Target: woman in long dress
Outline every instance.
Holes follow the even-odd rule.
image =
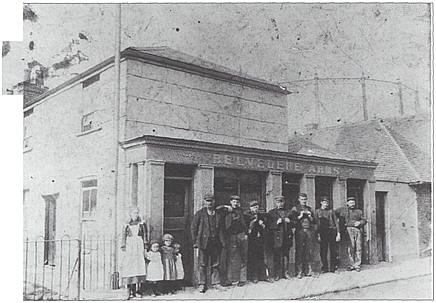
[[[123,226],[122,235],[122,243],[121,247],[122,253],[122,263],[121,270],[122,284],[130,289],[130,296],[134,297],[142,295],[137,292],[140,290],[141,283],[144,283],[146,279],[146,266],[144,257],[144,253],[148,245],[148,234],[146,225],[139,215],[139,208],[134,208],[130,214],[130,218],[126,225]]]

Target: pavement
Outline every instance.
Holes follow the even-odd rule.
[[[384,262],[376,265],[363,265],[361,272],[340,270],[335,273],[317,274],[311,277],[305,277],[301,279],[294,278],[289,280],[283,279],[271,283],[265,282],[249,283],[241,287],[234,286],[213,288],[202,294],[192,287],[188,287],[183,290],[171,295],[162,295],[155,297],[148,296],[141,298],[134,298],[134,300],[181,300],[185,299],[196,300],[217,300],[240,299],[308,299],[327,294],[341,292],[360,288],[364,288],[369,286],[427,276],[432,274],[432,260],[430,256],[426,258],[414,259],[405,261],[398,263],[388,263]],[[109,299],[110,295],[105,298]]]

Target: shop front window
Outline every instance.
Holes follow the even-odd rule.
[[[259,201],[260,207],[261,209],[265,210],[265,173],[253,171],[232,170],[226,169],[215,169],[214,190],[215,199],[217,205],[228,204],[231,195],[238,195],[241,199],[241,205],[244,210],[249,209],[249,202],[253,200]]]

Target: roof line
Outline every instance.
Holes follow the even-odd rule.
[[[422,179],[420,175],[415,169],[411,163],[409,159],[403,150],[395,139],[387,128],[382,123],[378,121],[378,123],[388,136],[395,146],[399,152],[401,156],[405,159],[408,166],[414,174],[416,179],[418,180]]]
[[[167,57],[146,53],[131,47],[129,47],[121,51],[121,58],[132,59],[142,59],[147,63],[165,67],[177,70],[182,70],[189,73],[198,74],[211,78],[222,80],[227,82],[234,83],[260,89],[267,90],[286,95],[292,93],[279,85],[272,84],[265,81],[253,79],[234,74],[223,72],[193,64],[168,58]],[[35,97],[24,105],[24,109],[55,93],[66,87],[71,85],[85,77],[100,70],[114,62],[114,56],[112,56],[87,69],[83,72],[40,95]]]

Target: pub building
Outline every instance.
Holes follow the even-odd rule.
[[[335,208],[345,205],[347,195],[354,195],[369,221],[365,228],[365,245],[364,262],[377,263],[377,257],[371,254],[376,250],[374,163],[349,159],[325,151],[308,155],[288,153],[288,104],[287,95],[292,93],[285,88],[165,47],[143,48],[131,47],[121,51],[120,112],[117,131],[114,122],[114,57],[110,58],[92,67],[64,83],[30,100],[25,101],[24,108],[25,139],[24,154],[24,237],[43,235],[48,239],[57,239],[67,234],[72,238],[88,238],[102,233],[109,237],[118,236],[132,206],[137,205],[150,230],[150,238],[160,240],[164,233],[171,233],[181,245],[186,281],[191,283],[195,266],[189,229],[194,213],[201,208],[204,194],[214,194],[217,204],[228,203],[230,195],[240,195],[243,209],[248,209],[250,200],[259,200],[261,210],[267,211],[274,207],[274,196],[285,195],[286,207],[293,207],[300,191],[307,193],[309,205],[313,208],[319,207],[320,196],[329,196]],[[114,254],[100,277],[119,270],[120,259],[119,239],[115,239]],[[118,131],[119,150],[115,152],[113,145]],[[319,253],[315,252],[315,269],[319,268]],[[347,259],[342,252],[340,265],[346,265]],[[54,264],[58,255],[49,253]],[[114,163],[119,163],[115,174]]]

